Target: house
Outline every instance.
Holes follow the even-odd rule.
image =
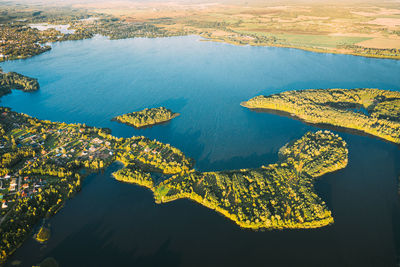
[[[22,189],[26,189],[29,188],[29,184],[26,183],[22,185]]]
[[[3,200],[2,203],[2,209],[4,209],[8,207],[8,205],[7,205],[5,200]]]
[[[93,139],[92,142],[98,144],[102,144],[103,142],[103,141],[96,137],[96,138]]]
[[[14,177],[11,181],[9,189],[9,191],[15,191],[16,190],[17,182],[16,184],[16,180]]]

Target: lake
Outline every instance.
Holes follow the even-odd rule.
[[[94,126],[111,128],[114,135],[124,137],[143,135],[175,146],[196,161],[195,169],[205,171],[256,167],[275,162],[280,147],[310,131],[319,129],[282,116],[251,111],[240,106],[241,102],[260,94],[271,94],[289,90],[315,88],[359,88],[364,87],[400,90],[400,61],[368,58],[345,55],[321,54],[285,48],[238,46],[223,43],[207,42],[196,36],[148,39],[144,38],[113,40],[98,36],[89,40],[55,43],[52,50],[29,59],[0,63],[4,71],[15,71],[38,79],[41,87],[39,91],[31,93],[16,91],[2,98],[0,104],[42,119],[72,123],[79,122]],[[52,236],[46,245],[37,244],[31,237],[12,257],[8,263],[19,260],[22,266],[32,266],[47,257],[54,257],[61,266],[304,266],[398,266],[400,253],[400,204],[397,192],[397,180],[400,173],[400,152],[399,147],[374,138],[338,132],[349,144],[349,165],[343,170],[323,176],[316,184],[317,190],[332,211],[335,221],[335,225],[313,230],[254,231],[241,229],[232,222],[213,211],[187,200],[180,200],[165,204],[155,204],[151,192],[147,189],[113,180],[110,174],[121,166],[114,164],[102,173],[90,175],[85,181],[81,192],[67,202],[64,208],[50,220]],[[164,106],[182,114],[166,124],[144,129],[137,129],[109,120],[116,115],[156,106]]]
[[[64,34],[72,34],[76,31],[72,29],[67,29],[71,26],[69,24],[63,25],[57,25],[45,23],[40,23],[38,24],[29,24],[29,27],[36,29],[37,29],[40,31],[44,31],[50,29],[54,29]]]

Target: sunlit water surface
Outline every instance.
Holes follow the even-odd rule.
[[[288,118],[270,114],[251,112],[238,104],[258,94],[269,94],[296,89],[319,88],[349,88],[366,87],[400,90],[400,61],[364,58],[345,55],[321,54],[283,48],[236,46],[220,43],[202,41],[197,36],[171,38],[110,40],[100,37],[82,41],[71,41],[54,44],[52,51],[29,59],[0,63],[3,69],[38,78],[41,86],[39,91],[32,93],[14,92],[1,99],[0,104],[42,119],[67,122],[79,122],[94,126],[111,128],[114,135],[126,137],[141,135],[172,144],[196,160],[196,168],[200,170],[217,170],[256,167],[277,161],[278,148],[316,128]],[[400,155],[398,147],[373,138],[340,133],[348,143],[350,151],[348,167],[335,173],[326,175],[317,182],[317,190],[333,212],[335,225],[313,230],[257,231],[242,230],[233,223],[213,211],[187,200],[181,200],[159,205],[154,203],[152,195],[147,189],[114,181],[109,174],[120,167],[115,163],[102,174],[92,175],[85,180],[82,191],[66,203],[65,207],[50,220],[52,236],[48,244],[40,245],[31,238],[16,252],[9,262],[20,261],[22,266],[32,266],[47,257],[54,257],[61,266],[321,266],[397,266],[400,243],[400,207],[397,192],[397,177],[400,172]],[[109,120],[116,115],[156,106],[165,106],[182,115],[166,124],[139,130]]]

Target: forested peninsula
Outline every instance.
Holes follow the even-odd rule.
[[[255,169],[244,169],[231,171],[209,172],[200,172],[193,169],[174,175],[170,178],[159,183],[155,182],[150,174],[144,173],[134,165],[128,165],[112,175],[118,180],[133,183],[146,187],[152,190],[157,203],[167,202],[182,198],[187,198],[195,201],[222,214],[244,228],[258,229],[311,228],[321,227],[333,223],[333,218],[325,203],[315,193],[313,184],[315,179],[326,173],[335,171],[346,167],[348,160],[348,152],[346,142],[336,135],[328,131],[319,131],[315,133],[309,132],[300,139],[282,147],[279,153],[279,162]]]
[[[62,207],[66,200],[81,189],[81,182],[84,177],[79,170],[86,169],[87,173],[105,168],[117,160],[121,161],[127,166],[147,175],[151,173],[159,173],[168,175],[185,173],[192,169],[193,161],[186,158],[182,152],[171,146],[144,137],[118,138],[111,135],[108,129],[89,127],[83,124],[70,124],[40,120],[24,114],[13,112],[8,108],[0,107],[0,172],[1,184],[0,197],[2,204],[0,223],[0,265],[31,234],[34,226],[42,219],[53,215]]]
[[[125,167],[112,174],[117,180],[141,185],[152,190],[157,203],[172,201],[181,198],[189,198],[226,216],[242,227],[255,229],[312,228],[324,226],[334,222],[331,213],[314,191],[313,183],[316,177],[346,167],[348,153],[346,144],[340,137],[329,132],[308,133],[302,138],[283,147],[279,152],[280,162],[255,169],[245,169],[233,171],[205,172],[196,171],[193,167],[194,162],[177,149],[169,145],[143,137],[119,138],[112,136],[108,129],[90,127],[83,124],[70,124],[40,120],[21,113],[13,112],[8,108],[0,107],[0,175],[2,187],[0,194],[2,205],[0,223],[0,263],[5,261],[22,243],[28,236],[32,235],[33,228],[44,218],[54,215],[63,205],[65,201],[81,189],[81,182],[84,177],[80,170],[96,171],[105,168],[115,161],[121,161]],[[27,78],[27,83],[20,83],[23,90],[28,91],[39,88],[35,82]],[[17,73],[1,77],[8,80],[3,83],[15,88],[16,81],[10,82],[8,77],[25,77]]]
[[[121,115],[113,118],[112,120],[120,122],[134,127],[139,128],[156,125],[171,120],[176,117],[180,115],[179,113],[173,113],[171,110],[164,107],[159,107],[155,108],[147,108],[141,111],[134,112]]]
[[[86,174],[105,168],[117,160],[121,161],[129,168],[134,167],[137,171],[146,175],[153,173],[159,173],[163,175],[170,175],[188,172],[193,166],[193,161],[189,159],[179,150],[166,144],[140,136],[129,138],[118,138],[111,135],[109,129],[90,127],[83,124],[70,124],[40,120],[21,113],[16,113],[5,107],[0,107],[0,199],[1,203],[0,226],[0,265],[20,246],[25,239],[31,235],[34,227],[41,220],[55,214],[63,205],[65,201],[81,189],[81,182],[84,176],[80,170],[86,169]],[[5,73],[0,72],[0,86],[1,92],[8,93],[13,89],[20,89],[26,92],[40,89],[36,79],[30,78],[14,72]],[[49,236],[49,229],[39,230],[35,236],[40,242],[44,242]]]
[[[0,67],[0,97],[11,92],[11,89],[17,89],[22,90],[26,92],[33,91],[35,91],[39,89],[39,84],[37,80],[38,79],[31,78],[18,73],[12,72],[5,73]]]
[[[400,92],[386,90],[362,88],[360,89],[313,89],[293,91],[289,91],[268,96],[258,96],[240,104],[243,106],[252,109],[268,111],[277,111],[286,113],[293,117],[312,124],[322,124],[351,129],[362,132],[400,145]]]

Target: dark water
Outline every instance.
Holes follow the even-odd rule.
[[[288,118],[270,114],[252,112],[239,106],[240,102],[259,94],[270,94],[292,89],[377,87],[384,89],[400,90],[400,61],[372,59],[350,56],[311,53],[293,49],[238,46],[201,41],[196,37],[186,37],[155,39],[132,39],[112,41],[101,37],[90,40],[56,43],[52,51],[27,60],[13,61],[0,64],[5,71],[15,71],[38,78],[41,85],[40,91],[33,93],[14,92],[2,98],[2,105],[44,119],[69,122],[82,122],[95,126],[108,127],[118,136],[144,135],[174,145],[196,160],[196,168],[200,170],[215,170],[254,167],[274,162],[279,148],[287,142],[302,136],[305,132],[316,128]],[[10,261],[21,260],[23,266],[30,266],[52,256],[63,266],[396,266],[400,252],[400,207],[397,192],[397,177],[400,173],[400,150],[395,146],[373,138],[340,133],[348,143],[350,151],[348,168],[325,176],[317,184],[318,191],[333,212],[336,224],[322,229],[257,232],[239,229],[235,224],[210,210],[187,200],[182,200],[160,205],[154,203],[151,192],[133,185],[120,183],[110,178],[110,173],[119,167],[114,164],[102,174],[92,175],[85,181],[83,190],[67,203],[61,211],[51,219],[52,237],[46,245],[41,245],[30,239],[15,254]],[[183,114],[167,124],[147,129],[138,130],[109,120],[115,115],[161,105]]]

